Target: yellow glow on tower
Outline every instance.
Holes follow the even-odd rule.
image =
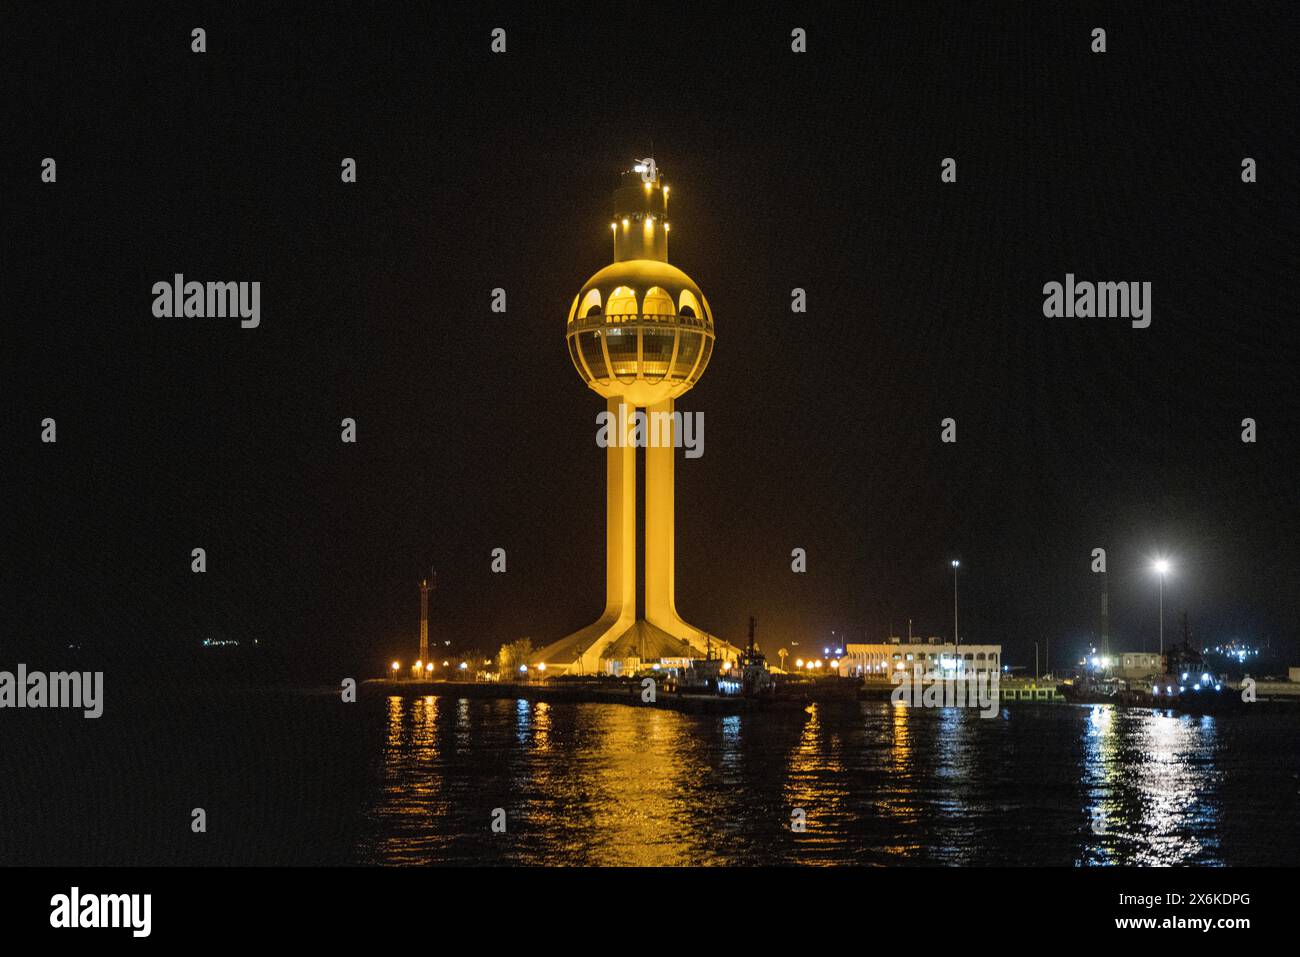
[[[702,291],[684,272],[668,263],[667,189],[653,160],[627,170],[614,194],[614,262],[595,273],[572,301],[565,334],[572,363],[588,387],[603,397],[615,426],[606,454],[606,605],[601,617],[588,627],[539,650],[532,660],[547,663],[551,671],[599,672],[610,656],[629,656],[623,647],[663,649],[644,657],[703,656],[706,652],[733,658],[739,650],[680,619],[675,607],[674,431],[681,423],[674,415],[674,402],[700,379],[710,359],[715,339],[712,312]],[[636,490],[637,452],[629,440],[637,410],[666,425],[645,451],[644,610],[639,610],[636,553],[638,541]]]

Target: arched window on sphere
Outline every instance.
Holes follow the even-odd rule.
[[[642,312],[648,316],[671,316],[675,314],[673,299],[665,290],[657,286],[649,288],[645,294]]]
[[[601,294],[599,289],[592,289],[583,297],[582,304],[578,311],[581,317],[586,317],[600,315],[602,311],[601,304]]]
[[[642,361],[641,374],[652,382],[657,382],[667,374],[669,362],[672,357],[675,335],[672,324],[665,322],[661,328],[644,328],[642,334]],[[672,297],[660,287],[651,287],[645,294],[643,305],[643,314],[652,319],[661,317],[666,320],[676,314]]]
[[[625,286],[618,286],[611,292],[606,302],[605,311],[607,317],[614,316],[629,316],[636,315],[638,311],[637,297],[633,289]]]
[[[683,290],[680,295],[678,310],[679,315],[701,318],[704,315],[699,302],[694,294],[688,290]]]
[[[606,301],[606,322],[605,343],[612,366],[611,374],[628,384],[636,379],[638,371],[638,334],[635,326],[630,328],[621,324],[627,319],[634,319],[638,311],[637,296],[631,288],[620,285],[612,291]]]

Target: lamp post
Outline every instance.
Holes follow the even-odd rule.
[[[954,677],[958,677],[957,670],[960,663],[958,623],[958,605],[957,574],[960,563],[958,559],[952,559],[951,564],[953,571],[953,579],[954,585],[953,589],[954,611],[954,660],[953,665]]]
[[[1159,653],[1163,656],[1163,588],[1165,577],[1169,569],[1170,565],[1168,561],[1164,559],[1158,559],[1154,564],[1154,569],[1159,576]]]

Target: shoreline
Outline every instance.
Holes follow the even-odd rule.
[[[362,694],[391,694],[486,699],[523,699],[533,701],[618,704],[631,707],[653,708],[691,714],[719,714],[723,715],[802,710],[813,704],[837,704],[865,700],[888,701],[888,696],[871,694],[848,696],[841,692],[821,695],[814,688],[808,698],[747,698],[660,691],[653,702],[641,701],[641,686],[633,684],[618,689],[579,684],[454,682],[382,678],[370,678],[360,684]],[[1118,709],[1144,711],[1168,711],[1180,714],[1202,714],[1239,715],[1251,713],[1292,712],[1299,710],[1294,702],[1262,701],[1253,706],[1223,710],[1190,708],[1172,703],[1161,704],[1117,701],[1076,701],[1058,699],[1050,701],[1003,700],[998,703],[999,711],[1005,708],[1018,710],[1024,707],[1091,707],[1107,703]]]
[[[575,703],[606,703],[645,708],[654,708],[694,714],[721,714],[726,715],[785,708],[804,708],[808,702],[788,699],[758,699],[672,692],[658,692],[653,702],[642,702],[640,684],[629,684],[627,689],[602,688],[584,684],[560,685],[508,682],[497,683],[432,681],[405,679],[374,678],[365,680],[361,686],[362,692],[372,691],[399,692],[404,694],[489,699],[519,699]]]

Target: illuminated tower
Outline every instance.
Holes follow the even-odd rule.
[[[674,483],[675,439],[681,422],[672,418],[675,399],[689,390],[703,374],[714,346],[714,324],[709,304],[695,282],[668,261],[668,189],[651,158],[624,172],[614,196],[614,218],[610,225],[614,262],[591,276],[574,299],[568,315],[566,334],[569,357],[587,385],[604,398],[615,425],[606,454],[606,604],[598,621],[540,650],[533,658],[551,669],[593,674],[605,670],[602,662],[627,658],[702,657],[710,650],[732,658],[738,650],[680,619],[675,606]],[[652,438],[645,452],[644,613],[638,615],[636,449],[630,440],[637,409],[645,410]]]

